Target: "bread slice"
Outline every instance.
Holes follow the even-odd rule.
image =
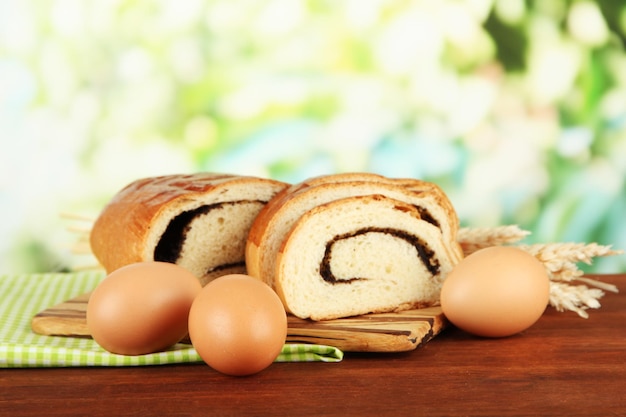
[[[288,311],[301,318],[323,320],[377,312],[397,311],[434,305],[438,303],[440,289],[444,278],[458,261],[450,249],[451,242],[432,224],[421,217],[420,210],[414,205],[381,195],[365,195],[344,198],[318,205],[297,218],[278,251],[274,286]]]
[[[278,181],[254,177],[211,173],[199,173],[188,175],[170,175],[140,179],[123,188],[105,207],[97,219],[90,233],[90,242],[93,253],[108,273],[127,264],[143,261],[164,261],[178,264],[186,268],[198,277],[204,284],[221,275],[245,272],[245,244],[253,220],[269,200],[289,184]]]
[[[457,262],[463,257],[462,250],[456,242],[456,235],[458,228],[458,219],[452,206],[444,192],[435,184],[413,179],[394,179],[367,173],[348,173],[330,175],[312,178],[284,189],[279,193],[263,208],[252,225],[246,246],[246,265],[249,274],[261,279],[273,288],[276,274],[276,262],[280,246],[296,222],[308,211],[320,205],[344,198],[377,194],[393,198],[411,205],[420,213],[421,219],[431,225],[423,227],[429,227],[441,234],[444,241],[449,242],[445,247],[451,260]]]

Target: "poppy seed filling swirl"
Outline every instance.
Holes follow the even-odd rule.
[[[416,249],[419,258],[429,272],[434,276],[438,275],[440,270],[440,265],[433,252],[423,240],[402,230],[390,228],[386,228],[368,227],[352,232],[336,236],[334,239],[326,244],[325,252],[319,267],[321,277],[324,281],[334,285],[337,284],[348,284],[354,281],[369,279],[365,277],[355,277],[343,279],[338,279],[332,271],[331,263],[333,247],[335,243],[345,239],[349,239],[357,236],[369,233],[384,233],[406,241]]]
[[[182,212],[171,220],[155,248],[154,253],[154,260],[173,263],[176,263],[180,257],[186,238],[187,234],[190,230],[192,221],[199,216],[204,215],[215,209],[219,209],[227,205],[233,205],[245,203],[258,203],[265,204],[265,201],[255,200],[243,200],[241,201],[224,202],[201,206],[194,209]],[[230,263],[209,268],[208,273],[239,266],[245,265],[245,261],[236,263]]]

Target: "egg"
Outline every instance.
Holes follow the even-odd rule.
[[[441,307],[444,314],[452,324],[471,334],[486,337],[504,337],[513,335],[529,328],[541,317],[549,301],[550,282],[546,269],[542,263],[530,254],[519,248],[504,246],[495,246],[479,250],[469,255],[457,264],[444,280],[440,295]]]
[[[257,373],[268,367],[279,355],[285,342],[287,334],[287,316],[283,305],[277,294],[264,282],[244,274],[231,274],[217,278],[206,285],[194,301],[189,314],[189,336],[194,347],[204,362],[214,369],[224,374],[235,376],[243,376]]]
[[[104,349],[113,353],[127,355],[138,355],[151,353],[163,350],[175,344],[187,335],[188,315],[193,301],[203,288],[200,281],[189,271],[175,264],[162,262],[141,262],[128,265],[111,272],[95,289],[90,296],[86,312],[88,329],[94,340]]]

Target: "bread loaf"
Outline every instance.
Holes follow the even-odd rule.
[[[414,179],[393,179],[370,173],[347,173],[315,177],[285,188],[272,199],[261,211],[252,225],[246,246],[246,262],[248,273],[261,279],[273,287],[276,271],[276,261],[279,249],[288,233],[301,216],[318,205],[348,197],[378,194],[390,197],[413,205],[420,213],[422,219],[428,222],[442,234],[445,241],[451,242],[445,249],[451,252],[449,257],[458,262],[463,256],[460,246],[455,243],[458,229],[458,220],[456,213],[444,192],[436,184]]]
[[[164,261],[179,264],[194,273],[205,284],[220,275],[245,272],[245,243],[253,220],[268,201],[289,184],[273,180],[246,176],[209,173],[199,173],[188,175],[171,175],[140,179],[130,184],[116,194],[99,215],[90,233],[90,241],[92,252],[108,273],[127,264],[143,261]]]
[[[246,246],[246,262],[248,273],[265,281],[279,293],[287,309],[299,317],[320,320],[374,312],[381,312],[437,303],[438,289],[445,274],[464,256],[456,240],[458,218],[445,193],[435,184],[413,179],[393,179],[373,174],[351,173],[317,177],[283,189],[262,209],[252,225]],[[343,254],[333,256],[332,268],[323,259],[339,247]],[[386,269],[401,257],[405,266],[399,276],[397,268]],[[352,216],[364,216],[358,226],[341,229],[351,222]],[[375,296],[379,291],[379,277],[385,282],[386,298]],[[345,277],[340,279],[327,279],[330,275]],[[311,304],[316,304],[317,311],[308,310]],[[393,228],[388,223],[402,219]],[[328,270],[344,272],[329,275]],[[349,253],[348,259],[340,260]],[[339,243],[329,244],[334,239]],[[346,278],[352,275],[359,279]],[[438,267],[430,265],[432,260]],[[354,267],[353,274],[347,272]],[[302,297],[310,297],[306,302]]]

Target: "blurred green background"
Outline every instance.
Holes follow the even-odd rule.
[[[602,243],[626,249],[626,7],[621,0],[584,1],[496,0],[389,1],[257,0],[125,1],[121,0],[0,0],[0,272],[58,271],[88,266],[92,261],[71,252],[79,230],[89,223],[61,216],[70,213],[93,218],[113,194],[135,178],[178,172],[213,171],[266,176],[293,182],[315,175],[348,171],[369,171],[391,176],[420,178],[439,183],[448,194],[465,226],[489,226],[515,223],[533,232],[527,242],[569,241]],[[625,272],[626,258],[621,256],[597,260],[588,270],[598,272]]]

